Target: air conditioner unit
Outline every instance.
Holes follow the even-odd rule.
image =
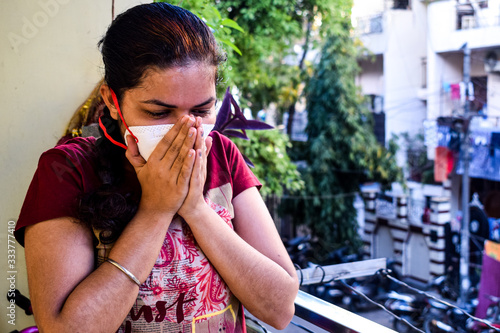
[[[484,64],[485,72],[490,73],[500,73],[500,50],[492,50],[487,53],[484,59]]]

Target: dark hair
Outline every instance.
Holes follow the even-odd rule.
[[[149,69],[165,69],[181,66],[186,66],[196,62],[200,62],[217,67],[226,59],[221,52],[209,27],[198,17],[185,9],[165,3],[154,3],[136,6],[117,16],[108,29],[105,35],[98,44],[102,53],[105,70],[104,82],[117,94],[119,102],[125,91],[138,86]],[[105,136],[100,128],[101,137],[96,144],[98,159],[97,171],[102,185],[94,191],[84,194],[80,201],[78,219],[89,226],[101,231],[101,241],[107,240],[111,242],[117,239],[126,225],[136,213],[139,200],[137,193],[128,193],[123,191],[125,158],[123,149],[114,145]],[[119,142],[123,142],[117,120],[112,119],[106,107],[101,119],[109,135]],[[213,80],[217,80],[217,71]]]
[[[220,52],[218,46],[210,29],[200,18],[185,9],[165,3],[153,3],[136,6],[117,16],[109,28],[106,34],[98,44],[101,48],[105,70],[105,82],[120,96],[126,90],[137,86],[140,82],[147,69],[156,67],[162,69],[187,65],[193,62],[203,62],[217,66],[226,59]]]

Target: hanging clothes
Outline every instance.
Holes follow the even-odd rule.
[[[434,169],[434,177],[436,182],[443,182],[448,179],[449,173],[453,170],[454,162],[453,152],[447,147],[441,146],[436,147],[436,151]]]

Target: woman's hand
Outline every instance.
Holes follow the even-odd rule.
[[[203,136],[203,130],[201,118],[197,116],[195,126],[197,130],[195,149],[195,161],[189,184],[189,190],[185,200],[178,212],[184,219],[189,220],[189,216],[194,215],[200,212],[200,208],[206,205],[203,195],[203,191],[207,174],[207,157],[210,151],[212,144],[212,137],[207,137],[204,141]]]
[[[126,156],[136,171],[138,179],[141,185],[142,193],[140,207],[149,210],[157,212],[176,213],[184,202],[189,189],[193,167],[196,166],[195,161],[195,143],[197,140],[197,130],[194,126],[198,122],[193,116],[183,116],[163,138],[159,143],[149,158],[147,163],[139,153],[137,144],[131,136],[127,136],[128,144]]]

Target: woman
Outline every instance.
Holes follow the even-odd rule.
[[[258,318],[279,329],[286,327],[294,313],[294,301],[298,288],[296,273],[258,191],[260,184],[247,167],[236,147],[226,138],[214,131],[204,140],[203,127],[215,121],[217,67],[222,60],[212,33],[202,21],[190,12],[164,2],[134,7],[117,17],[100,43],[105,67],[105,81],[100,90],[107,108],[100,120],[103,136],[97,141],[92,138],[75,138],[44,153],[26,197],[16,228],[16,237],[25,248],[30,294],[37,324],[41,332],[240,332],[245,330],[241,304]],[[133,134],[166,124],[174,124],[148,157],[141,148],[145,139]]]

